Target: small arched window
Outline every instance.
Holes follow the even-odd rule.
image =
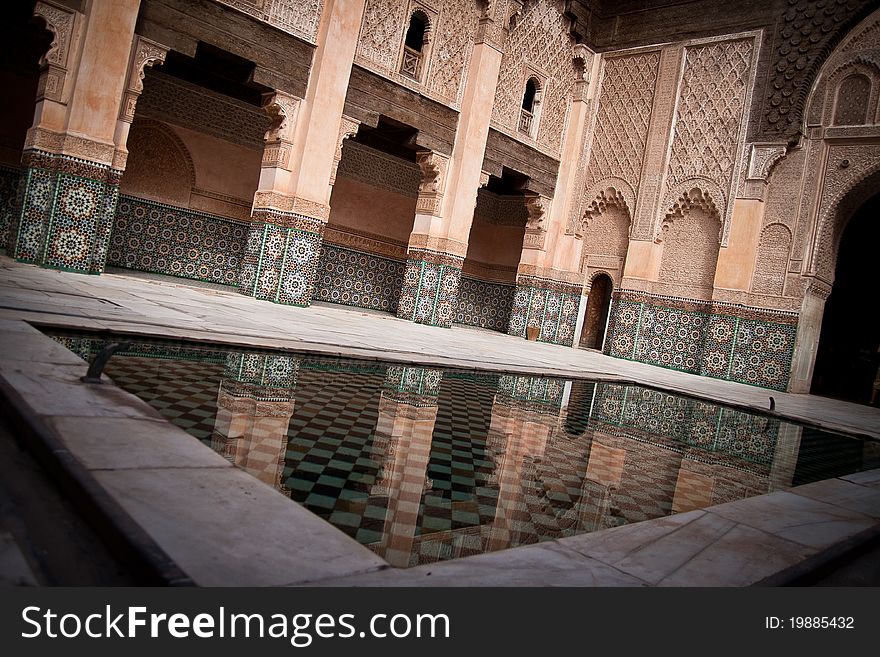
[[[533,137],[537,121],[536,117],[540,98],[540,89],[538,81],[534,77],[530,77],[526,83],[523,96],[519,126],[519,131]]]
[[[411,16],[405,37],[400,72],[405,75],[415,80],[420,80],[425,56],[425,48],[427,44],[429,27],[428,17],[421,11],[417,10]]]

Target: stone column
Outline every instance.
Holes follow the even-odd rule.
[[[255,298],[293,305],[307,306],[311,302],[324,228],[329,218],[329,201],[342,138],[353,133],[357,124],[346,120],[342,113],[363,13],[365,0],[325,0],[305,98],[299,99],[279,90],[264,97],[264,107],[275,119],[267,135],[260,181],[254,200],[251,225],[239,283],[240,291]]]
[[[410,566],[417,543],[418,518],[422,495],[429,486],[427,472],[434,427],[438,410],[438,396],[442,373],[438,370],[414,367],[393,366],[389,368],[379,406],[379,414],[373,448],[383,459],[379,476],[371,491],[371,495],[388,496],[388,505],[377,553],[393,566],[404,567]]]
[[[483,161],[502,56],[502,44],[506,34],[503,15],[496,16],[495,11],[504,12],[492,3],[487,3],[480,21],[477,39],[472,51],[455,140],[450,156],[428,150],[419,154],[418,160],[423,176],[414,224],[409,244],[406,273],[397,316],[416,322],[447,327],[451,326],[455,311],[462,267],[466,253],[477,193],[481,183]]]
[[[53,36],[52,45],[40,63],[42,68],[33,125],[27,134],[22,157],[21,197],[10,238],[9,253],[18,260],[52,268],[95,274],[103,272],[124,160],[118,153],[115,135],[130,64],[139,0],[95,0],[87,5],[87,13],[83,14],[47,0],[42,0],[35,6],[35,15],[42,19]]]
[[[498,486],[498,499],[493,521],[487,529],[487,551],[501,550],[521,544],[534,542],[535,537],[523,532],[522,527],[528,525],[522,517],[535,493],[529,486],[536,482],[527,480],[529,463],[543,456],[550,438],[559,421],[562,386],[551,380],[517,376],[502,376],[493,405],[487,442],[495,467],[488,483]]]
[[[578,205],[580,152],[583,148],[589,110],[589,73],[593,55],[585,46],[578,44],[573,49],[574,68],[577,72],[562,150],[562,156],[553,199],[535,195],[526,198],[529,216],[520,264],[517,275],[517,289],[508,334],[529,337],[528,328],[538,329],[538,340],[571,346],[575,339],[583,278],[579,272],[581,245],[581,237],[567,230],[568,219],[573,207]]]
[[[283,356],[270,356],[254,353],[250,354],[229,354],[218,394],[215,429],[211,437],[213,449],[251,475],[285,494],[290,494],[282,481],[288,437],[288,429],[295,405],[294,393],[299,366],[298,358]]]
[[[460,242],[452,242],[442,237],[443,220],[442,211],[449,170],[449,157],[435,151],[425,150],[417,153],[417,159],[422,175],[418,196],[414,229],[409,242],[404,283],[398,307],[398,317],[421,323],[450,327],[454,313],[466,245],[462,253]],[[420,228],[426,232],[416,232]]]

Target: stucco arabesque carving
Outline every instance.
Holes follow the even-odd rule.
[[[360,125],[359,121],[343,115],[337,140],[337,144],[331,169],[330,182],[331,187],[335,184],[339,164],[342,158],[343,146],[345,140],[353,137],[356,135]]]
[[[740,186],[739,198],[751,198],[763,200],[772,169],[785,157],[788,151],[787,145],[783,143],[754,143],[749,146],[748,153],[748,161],[745,170],[745,177]]]
[[[585,136],[585,140],[590,140],[589,146],[585,143],[576,189],[585,191],[580,204],[573,208],[568,220],[567,234],[577,234],[586,209],[586,204],[591,202],[601,190],[608,187],[611,177],[616,181],[612,186],[626,196],[632,216],[636,211],[636,191],[640,185],[660,62],[660,53],[656,51],[604,58],[597,84],[601,84],[594,121],[593,137]],[[619,187],[624,181],[626,187]]]
[[[262,210],[272,210],[287,213],[292,213],[300,215],[326,223],[329,218],[329,206],[318,202],[273,191],[261,191],[255,192],[253,204],[253,211]]]
[[[537,194],[530,194],[525,197],[525,204],[528,216],[523,244],[523,248],[540,249],[544,248],[546,234],[545,221],[549,213],[551,199],[547,197]]]
[[[571,21],[565,14],[561,3],[550,0],[530,0],[524,7],[521,18],[507,36],[492,111],[491,126],[497,130],[545,154],[558,159],[561,153],[562,143],[574,81],[572,74],[572,49],[574,42],[570,32]],[[529,77],[539,79],[540,107],[533,119],[538,125],[529,133],[519,130],[522,94]]]
[[[817,276],[830,283],[833,279],[839,240],[852,211],[876,192],[876,186],[870,184],[880,177],[880,144],[854,144],[829,147],[825,178],[818,207],[816,238],[813,245],[808,271],[810,275]]]
[[[134,120],[137,101],[143,90],[143,82],[147,68],[155,65],[164,63],[169,48],[139,35],[135,35],[127,76],[126,86],[119,118],[123,121],[130,123]]]
[[[24,145],[22,150],[38,150],[50,153],[67,155],[108,166],[114,163],[114,145],[110,143],[103,143],[75,135],[60,133],[38,127],[34,127],[28,130]]]
[[[608,177],[592,185],[584,195],[582,205],[584,213],[576,228],[576,236],[582,236],[592,218],[603,212],[611,205],[625,209],[631,221],[636,201],[635,192],[628,182],[614,177]]]
[[[691,178],[673,187],[667,194],[662,207],[666,208],[664,216],[654,236],[655,243],[662,243],[666,233],[674,222],[676,217],[682,216],[693,208],[698,208],[715,218],[719,223],[719,244],[723,239],[723,230],[720,208],[725,207],[725,197],[723,192],[717,184],[707,179],[699,178]]]
[[[323,0],[216,0],[221,3],[231,7],[261,21],[265,22],[283,31],[315,44],[320,18],[324,4]]]
[[[721,223],[721,244],[727,246],[733,206],[730,201],[734,193],[742,160],[742,146],[755,73],[754,60],[760,35],[751,33],[741,36],[696,44],[685,48],[685,65],[682,76],[669,159],[666,192],[662,208],[668,209],[699,179],[698,188],[713,200]]]
[[[445,189],[449,157],[441,153],[430,150],[418,151],[416,158],[416,162],[421,172],[421,180],[419,185],[418,198],[416,208],[416,213],[436,216],[440,216],[441,205]]]
[[[36,4],[33,15],[42,19],[53,36],[49,49],[40,59],[39,64],[41,71],[37,94],[38,99],[46,98],[58,102],[66,102],[65,90],[69,61],[72,53],[77,13],[70,9],[42,0]]]
[[[263,96],[262,108],[269,115],[271,122],[269,127],[264,136],[265,144],[262,161],[262,167],[277,167],[286,169],[289,164],[289,160],[300,100],[296,97],[281,91],[269,92]]]
[[[481,11],[472,0],[447,0],[435,10],[436,3],[416,2],[402,2],[398,0],[366,0],[355,58],[357,64],[431,99],[456,109],[461,107],[465,79]],[[411,10],[420,9],[429,19],[429,32],[425,35],[431,45],[423,52],[428,58],[422,62],[422,80],[415,80],[399,71],[404,34]]]

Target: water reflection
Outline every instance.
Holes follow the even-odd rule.
[[[820,432],[778,420],[638,386],[449,370],[381,363],[144,343],[114,357],[106,370],[118,385],[137,395],[250,474],[308,507],[400,568],[603,529],[700,508],[880,465],[877,443]],[[87,358],[100,348],[100,340],[60,335],[57,339]]]

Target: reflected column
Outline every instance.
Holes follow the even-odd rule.
[[[537,460],[542,458],[552,433],[559,423],[559,406],[562,400],[563,386],[561,382],[553,379],[518,376],[502,376],[499,381],[497,394],[494,400],[487,444],[493,455],[496,466],[491,481],[498,484],[498,497],[495,516],[487,532],[486,551],[502,550],[522,543],[534,542],[534,536],[526,533],[526,525],[530,523],[529,496],[535,496],[529,488],[534,485],[534,467]]]
[[[442,374],[440,370],[416,367],[390,366],[387,371],[384,389],[379,402],[379,412],[374,441],[374,451],[383,461],[370,495],[387,496],[388,501],[382,537],[375,551],[392,566],[406,567],[419,559],[413,558],[419,514],[423,493],[429,486],[427,475],[433,433],[438,410],[438,398]]]
[[[291,492],[282,483],[288,437],[288,428],[295,405],[294,396],[299,365],[297,357],[254,353],[232,353],[227,356],[226,366],[218,394],[215,429],[212,435],[212,448],[256,478],[287,495]]]

